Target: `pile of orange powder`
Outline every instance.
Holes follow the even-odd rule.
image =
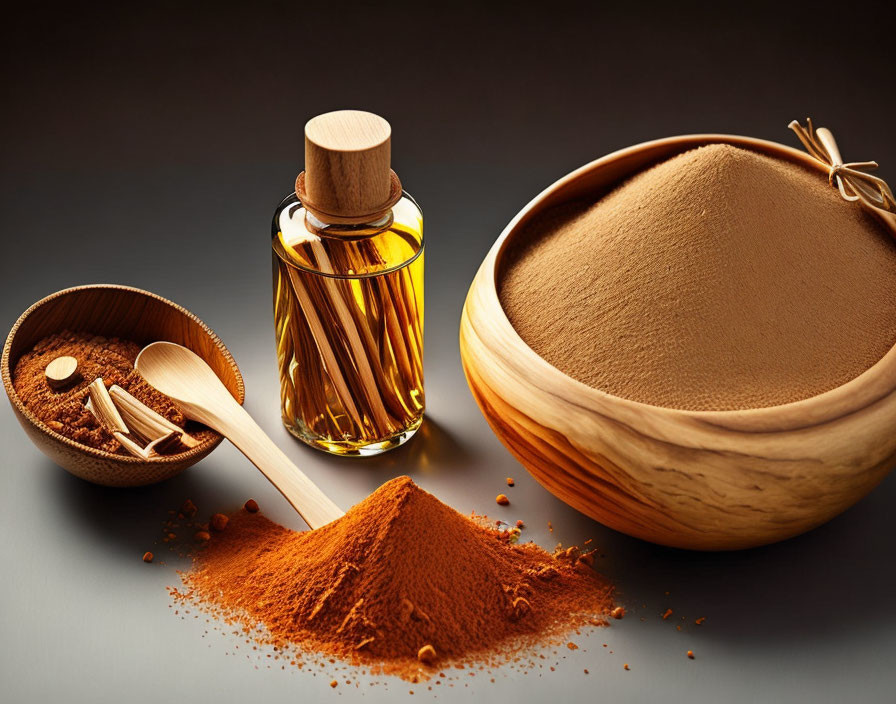
[[[592,569],[593,556],[574,548],[551,555],[533,544],[512,544],[509,534],[461,515],[415,485],[407,476],[388,482],[343,517],[315,531],[294,532],[246,509],[231,515],[225,530],[213,534],[209,543],[196,555],[193,570],[184,576],[184,589],[171,590],[177,600],[195,603],[216,616],[254,633],[261,626],[263,642],[282,647],[294,647],[367,667],[370,671],[424,679],[449,663],[478,662],[499,663],[534,645],[556,642],[571,631],[590,625],[603,625],[613,606],[613,587]]]

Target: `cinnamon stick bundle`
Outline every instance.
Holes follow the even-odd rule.
[[[379,275],[345,276],[340,272],[363,272],[385,268],[386,263],[374,244],[366,239],[330,247],[324,241],[314,239],[301,244],[303,255],[321,274],[304,271],[279,258],[275,298],[282,407],[285,421],[335,441],[350,438],[366,443],[385,440],[409,425],[422,411],[422,332],[412,266],[422,266],[422,259]]]

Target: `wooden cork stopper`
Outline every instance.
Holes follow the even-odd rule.
[[[305,207],[320,219],[330,222],[361,222],[370,221],[388,212],[401,196],[400,182],[390,167],[391,155],[391,127],[386,120],[372,113],[352,110],[342,110],[319,115],[305,125],[305,170],[297,179],[296,192]]]

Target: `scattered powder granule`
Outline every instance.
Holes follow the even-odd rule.
[[[417,656],[418,660],[428,665],[433,665],[437,659],[437,655],[435,650],[432,645],[425,645],[418,650]]]
[[[726,144],[715,144],[688,151],[635,175],[595,202],[574,202],[548,209],[532,219],[507,250],[499,277],[499,298],[515,330],[537,354],[572,378],[616,396],[659,406],[696,410],[725,410],[767,407],[813,397],[855,378],[880,360],[896,342],[896,245],[890,232],[877,217],[841,197],[821,171]]]
[[[562,641],[564,635],[589,626],[604,625],[613,605],[613,587],[599,575],[563,553],[554,557],[534,544],[512,544],[507,534],[461,515],[415,485],[408,477],[401,477],[387,483],[336,521],[313,531],[294,532],[256,513],[240,510],[231,515],[226,531],[211,533],[210,541],[195,553],[193,570],[184,575],[184,587],[171,592],[176,600],[196,603],[228,623],[240,624],[255,635],[258,625],[263,628],[258,642],[293,647],[367,667],[371,671],[424,680],[436,673],[432,668],[467,663],[502,664],[528,649]]]

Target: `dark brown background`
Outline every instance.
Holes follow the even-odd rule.
[[[464,285],[496,234],[525,201],[557,177],[592,158],[646,139],[691,132],[731,132],[797,144],[786,123],[809,115],[833,129],[847,160],[878,159],[884,176],[896,177],[896,59],[893,2],[851,2],[827,10],[824,3],[564,2],[545,3],[223,3],[123,3],[99,9],[41,3],[3,18],[2,202],[3,280],[22,279],[19,262],[32,254],[34,239],[53,237],[54,250],[80,269],[62,277],[74,281],[99,277],[109,260],[94,255],[116,228],[126,228],[117,242],[149,258],[126,273],[129,280],[159,265],[148,253],[175,243],[218,267],[223,278],[243,278],[245,260],[233,247],[245,237],[265,238],[264,221],[301,166],[301,127],[309,116],[332,109],[359,106],[385,115],[394,127],[394,162],[405,183],[426,209],[435,295],[446,284]],[[17,280],[6,317],[45,290],[38,281]]]
[[[568,653],[554,677],[500,672],[494,685],[479,677],[440,698],[495,702],[576,701],[809,702],[892,701],[896,652],[895,477],[846,514],[808,535],[757,551],[706,555],[661,549],[608,531],[566,508],[533,482],[493,437],[468,394],[457,353],[457,326],[466,290],[482,258],[508,220],[543,187],[588,160],[643,140],[690,132],[729,132],[798,144],[785,125],[808,114],[834,131],[847,160],[878,159],[882,175],[896,181],[893,1],[826,5],[811,3],[492,2],[488,3],[205,3],[122,3],[109,7],[32,3],[0,16],[3,103],[0,112],[0,322],[5,330],[36,299],[69,285],[106,281],[146,287],[189,307],[215,329],[234,353],[247,381],[247,407],[284,450],[343,506],[350,506],[387,478],[406,472],[463,513],[475,510],[527,521],[527,536],[547,547],[592,538],[606,552],[598,567],[614,578],[632,615]],[[407,696],[405,683],[330,690],[328,678],[255,668],[202,622],[172,617],[164,587],[177,581],[172,566],[150,569],[138,559],[156,538],[166,510],[189,496],[205,511],[237,506],[252,494],[272,518],[300,527],[273,490],[228,446],[179,478],[143,491],[111,492],[87,485],[59,471],[27,443],[8,406],[0,403],[0,675],[5,701],[334,701],[336,696],[386,702]],[[316,113],[347,107],[374,110],[392,121],[395,168],[425,211],[427,240],[426,359],[428,419],[420,436],[400,450],[368,463],[339,462],[301,447],[280,427],[270,302],[270,217],[302,166],[302,124]],[[492,503],[508,473],[518,480],[507,509]],[[669,606],[676,611],[670,622],[658,617]]]

